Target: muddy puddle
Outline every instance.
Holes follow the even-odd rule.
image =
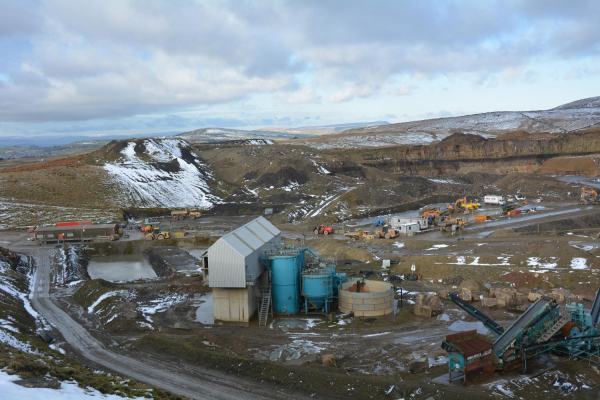
[[[142,255],[111,255],[113,256],[99,257],[90,259],[88,267],[88,273],[92,279],[103,279],[109,281],[129,281],[141,279],[153,278],[157,277],[156,273]]]
[[[320,319],[310,318],[278,318],[273,321],[270,325],[270,329],[278,328],[287,333],[289,329],[302,329],[307,331],[310,330],[319,324],[326,322]]]
[[[196,310],[196,316],[195,321],[206,325],[210,325],[214,324],[213,296],[213,293],[208,293],[199,298],[201,302]]]

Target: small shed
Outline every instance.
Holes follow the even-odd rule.
[[[39,226],[34,232],[34,238],[43,244],[52,242],[85,241],[93,240],[98,236],[109,236],[114,234],[117,232],[117,228],[116,224],[95,224],[87,225],[81,224],[79,225],[55,226]]]
[[[395,227],[398,231],[400,235],[409,236],[417,233],[420,231],[419,224],[417,223],[406,223],[404,224],[399,224],[399,225]]]
[[[395,227],[401,224],[405,224],[416,223],[419,225],[419,229],[422,230],[428,229],[429,226],[428,219],[423,217],[397,217],[395,216],[391,218],[391,227]]]
[[[449,353],[449,381],[457,379],[469,380],[478,377],[484,377],[494,374],[495,366],[492,355],[492,351],[493,345],[489,339],[475,330],[471,330],[454,334],[447,335],[445,340],[442,344],[442,348]]]

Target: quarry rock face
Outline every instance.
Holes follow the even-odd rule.
[[[362,174],[360,166],[373,167],[387,172],[417,176],[431,176],[432,170],[436,175],[488,171],[492,168],[498,173],[504,174],[518,172],[541,173],[550,174],[575,172],[588,176],[596,176],[600,168],[592,158],[578,159],[568,157],[591,154],[600,152],[600,131],[566,133],[559,135],[520,135],[516,131],[490,140],[477,135],[456,133],[439,142],[428,145],[414,146],[403,145],[391,147],[354,149],[345,151],[345,160],[328,164],[328,168],[337,173],[355,176]]]

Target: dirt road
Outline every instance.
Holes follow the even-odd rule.
[[[73,349],[89,360],[125,376],[131,377],[139,381],[194,399],[263,399],[283,396],[292,397],[288,394],[272,391],[267,388],[242,381],[236,381],[229,376],[219,374],[214,371],[195,370],[185,367],[185,373],[181,370],[184,366],[173,365],[159,360],[153,360],[146,362],[119,354],[107,349],[100,341],[91,336],[89,332],[55,304],[49,294],[50,284],[50,257],[48,251],[41,250],[36,256],[38,262],[32,299],[33,305],[42,316],[58,330]]]

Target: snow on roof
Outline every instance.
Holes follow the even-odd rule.
[[[268,242],[281,233],[276,227],[263,217],[262,216],[250,222],[225,235],[219,240],[223,240],[229,244],[233,249],[245,257],[261,247],[267,242]]]

